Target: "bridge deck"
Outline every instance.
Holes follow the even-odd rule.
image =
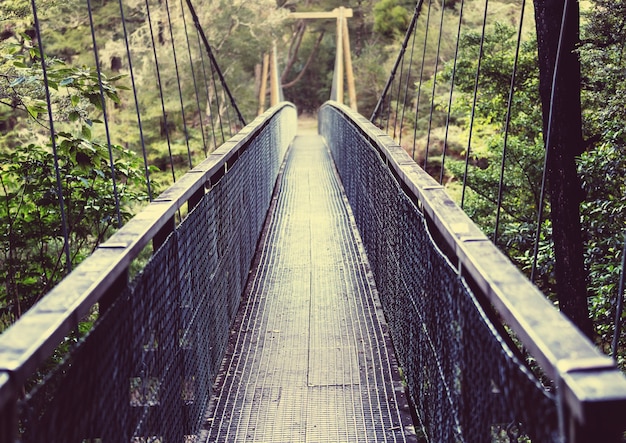
[[[237,327],[232,331],[231,345],[219,376],[208,419],[207,441],[308,442],[415,441],[413,427],[371,275],[348,206],[329,154],[321,138],[311,131],[300,131],[291,147],[268,220],[238,319]]]

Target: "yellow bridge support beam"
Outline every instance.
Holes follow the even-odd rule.
[[[273,106],[277,105],[282,99],[282,93],[279,75],[278,71],[277,52],[276,45],[274,42],[270,58],[270,105]]]
[[[265,110],[266,99],[267,89],[267,81],[269,70],[269,66],[270,56],[267,52],[263,56],[262,72],[261,77],[259,96],[259,106],[258,115],[261,115]]]
[[[340,16],[340,10],[343,10],[343,16],[347,18],[353,17],[353,10],[350,8],[339,7],[330,12],[293,12],[288,15],[289,18],[296,19],[331,19],[333,18],[338,19]]]
[[[342,19],[343,31],[342,35],[343,37],[343,51],[345,59],[345,69],[348,88],[349,101],[351,109],[358,113],[357,104],[356,89],[351,57],[350,43],[347,19],[348,17],[352,17],[352,10],[349,9],[351,15],[344,15]]]

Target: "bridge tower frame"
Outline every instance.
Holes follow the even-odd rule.
[[[344,105],[345,87],[347,82],[349,104],[351,109],[358,113],[356,91],[350,46],[349,31],[347,19],[353,17],[353,10],[342,6],[329,12],[291,12],[287,18],[299,20],[326,19],[336,19],[337,24],[336,31],[336,50],[335,65],[330,99]],[[275,43],[271,53],[264,55],[261,79],[259,115],[264,111],[267,91],[267,76],[269,70],[270,80],[270,105],[275,106],[282,98],[282,92],[278,75],[276,51]]]

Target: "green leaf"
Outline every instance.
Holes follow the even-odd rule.
[[[29,106],[27,105],[26,107],[28,112],[31,116],[32,117],[36,119],[39,115],[39,109],[35,106]]]
[[[69,98],[71,99],[72,106],[76,106],[78,105],[80,101],[80,97],[77,95],[73,95]]]
[[[102,106],[100,94],[96,93],[89,93],[88,92],[87,97],[90,103],[94,105],[98,109],[102,109]]]
[[[68,117],[71,122],[75,122],[76,121],[80,118],[80,114],[76,111],[72,111],[68,116]]]
[[[89,126],[83,125],[81,131],[82,136],[88,139],[91,139],[92,135],[91,128],[90,130]]]
[[[114,103],[119,104],[120,102],[120,100],[117,94],[113,92],[107,91],[106,93],[107,97],[113,101]]]

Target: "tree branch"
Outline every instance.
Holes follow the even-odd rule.
[[[288,88],[293,86],[299,82],[302,78],[313,59],[318,50],[322,40],[325,34],[325,31],[321,31],[315,44],[313,49],[310,54],[303,68],[299,73],[295,79],[288,83],[282,85],[283,88]]]
[[[287,76],[294,64],[296,60],[306,27],[306,25],[303,20],[299,21],[298,28],[292,41],[289,50],[289,58],[281,76],[281,83],[286,81]]]

